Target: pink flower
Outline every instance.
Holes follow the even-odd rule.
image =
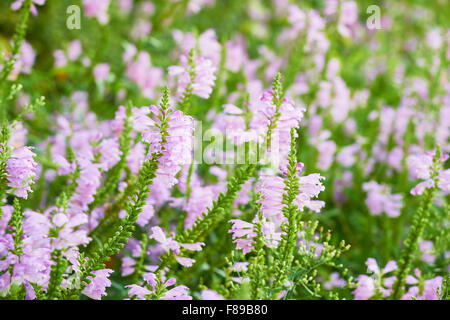
[[[95,150],[100,156],[99,160],[101,164],[101,169],[108,170],[114,166],[120,159],[121,153],[118,140],[115,138],[109,138],[107,139],[103,139],[99,145]]]
[[[333,163],[335,150],[336,150],[336,143],[331,140],[327,140],[322,142],[317,146],[319,153],[318,168],[322,170],[328,170],[332,163]]]
[[[20,54],[19,52],[18,58],[10,75],[9,78],[14,79],[20,73],[26,74],[30,74],[31,73],[31,69],[33,66],[35,62],[36,54],[31,45],[26,41],[24,41],[20,49]]]
[[[373,296],[375,292],[375,283],[374,279],[368,276],[364,275],[361,275],[356,278],[358,287],[352,292],[355,296],[355,300],[367,300]]]
[[[432,179],[428,179],[418,184],[411,190],[411,194],[415,196],[418,195],[422,195],[425,190],[431,188],[433,188],[435,185],[434,181]]]
[[[143,287],[135,284],[124,286],[131,289],[128,291],[128,295],[131,297],[136,297],[140,300],[145,300],[145,297],[153,292],[151,292],[151,291],[146,288]]]
[[[391,294],[392,286],[396,278],[395,276],[385,277],[385,275],[397,269],[397,263],[394,261],[389,261],[384,268],[380,270],[377,263],[375,259],[369,258],[366,262],[368,272],[373,273],[372,277],[365,275],[361,275],[357,277],[358,287],[352,292],[355,296],[355,300],[367,300],[373,296],[377,291],[381,293],[385,298]]]
[[[70,201],[70,208],[76,212],[87,210],[90,203],[94,200],[94,196],[98,188],[101,184],[101,180],[100,164],[92,163],[88,161],[81,168],[80,175],[77,181],[78,183],[75,192]]]
[[[433,247],[433,242],[431,241],[420,241],[419,246],[420,251],[422,255],[422,260],[427,263],[433,264],[436,258],[436,255],[434,254]]]
[[[133,274],[134,270],[135,270],[134,265],[135,267],[136,262],[133,258],[127,257],[123,257],[122,260],[122,270],[121,274],[123,277]]]
[[[440,48],[442,46],[443,40],[442,36],[440,34],[440,30],[437,28],[430,30],[426,35],[426,41],[429,46],[433,49],[436,50]]]
[[[177,262],[181,264],[182,266],[187,267],[191,267],[195,261],[195,260],[190,258],[177,256],[176,257]]]
[[[353,1],[345,1],[341,3],[341,13],[339,19],[338,26],[338,30],[341,35],[346,36],[346,37],[351,36],[352,27],[357,23],[358,17],[358,11],[356,3]]]
[[[310,200],[313,198],[318,197],[319,193],[325,189],[321,181],[326,179],[319,174],[315,173],[305,176],[301,176],[299,180],[299,189],[300,193],[295,200],[300,210],[304,210],[305,207],[317,213],[325,206],[325,202],[317,200]]]
[[[430,177],[431,169],[433,162],[433,154],[429,152],[425,154],[413,155],[409,156],[406,160],[409,168],[410,174],[412,178],[427,179]]]
[[[199,217],[202,217],[202,212],[207,212],[207,208],[212,206],[215,195],[211,187],[202,187],[200,185],[190,186],[197,191],[191,193],[188,201],[186,202],[183,197],[181,203],[183,210],[187,212],[187,214],[184,225],[185,229],[191,228]]]
[[[448,154],[443,154],[438,161],[436,169],[433,168],[433,162],[434,152],[430,151],[424,154],[412,155],[407,158],[407,162],[409,169],[411,178],[425,179],[411,190],[411,195],[422,195],[425,189],[437,187],[446,195],[450,193],[450,169],[443,169],[442,166],[449,157]],[[431,179],[432,170],[436,170],[437,177],[435,179]],[[436,179],[438,183],[434,183]]]
[[[217,68],[219,64],[220,60],[221,52],[221,46],[217,39],[214,29],[208,29],[197,37],[191,33],[184,33],[179,30],[174,30],[172,34],[175,40],[179,46],[182,52],[182,54],[187,56],[190,50],[194,48],[199,50],[199,55],[203,57],[212,61],[213,65]],[[198,39],[196,42],[196,38]]]
[[[106,80],[108,76],[110,71],[110,67],[108,64],[104,63],[100,64],[97,64],[99,65],[95,66],[93,71],[95,79],[101,82]]]
[[[91,281],[85,288],[82,292],[85,295],[93,299],[97,300],[101,300],[101,296],[106,295],[105,288],[111,286],[111,282],[108,278],[110,274],[114,271],[110,269],[100,269],[102,270],[97,270],[92,273],[96,276],[94,277],[90,276],[88,277]]]
[[[83,0],[83,4],[85,13],[87,17],[96,17],[98,20],[100,24],[105,24],[109,21],[109,17],[107,13],[110,3],[110,0]]]
[[[160,285],[159,290],[166,289],[169,287],[173,286],[176,282],[175,278],[166,279],[165,272],[163,271],[159,280],[159,285],[157,277],[154,273],[150,272],[144,274],[143,278],[146,283],[145,288],[142,283],[141,285],[137,285],[133,284],[125,287],[130,288],[128,294],[131,299],[135,297],[141,300],[146,299],[148,295],[153,295],[156,291],[156,286]],[[165,291],[161,297],[162,300],[192,300],[192,298],[188,293],[189,289],[185,286],[180,285],[166,291]]]
[[[276,229],[274,222],[264,221],[262,224],[261,231],[263,236],[263,240],[265,245],[270,248],[275,248],[279,245],[278,244],[281,239],[281,232],[276,232],[275,227]]]
[[[216,69],[213,65],[211,60],[201,57],[195,58],[195,68],[194,66],[195,77],[192,84],[192,93],[200,97],[206,99],[210,96],[216,78],[214,74]],[[177,92],[180,97],[185,91],[191,81],[189,72],[190,68],[187,57],[183,54],[180,58],[182,66],[170,66],[168,70],[169,75],[173,80],[176,76],[178,80]]]
[[[80,40],[73,40],[73,41],[69,43],[67,55],[69,59],[69,60],[73,61],[77,60],[80,55],[81,55],[82,49],[81,43]]]
[[[189,290],[186,286],[180,285],[179,285],[165,292],[161,299],[166,300],[192,300],[192,297],[188,295],[188,290]]]
[[[332,272],[330,276],[330,280],[324,283],[324,288],[328,290],[330,290],[335,287],[343,287],[347,284],[346,280],[342,279],[339,274],[338,272]]]
[[[36,172],[37,164],[34,159],[35,155],[31,150],[31,147],[22,147],[12,151],[10,158],[7,161],[6,167],[8,183],[8,186],[12,188],[12,190],[16,196],[27,199],[28,192],[32,192],[30,185],[34,182],[33,179],[35,178]]]
[[[438,177],[438,181],[437,185],[440,190],[446,195],[450,193],[450,169],[440,171]]]
[[[126,72],[126,76],[138,86],[142,92],[143,95],[148,98],[153,98],[155,94],[154,90],[160,81],[162,77],[162,69],[152,66],[150,56],[147,52],[143,51],[139,52],[136,59],[132,61],[132,57],[134,54],[134,49],[129,49],[133,52],[127,52],[131,57],[127,57],[127,61],[128,64]]]
[[[202,242],[197,242],[195,243],[183,244],[182,242],[181,246],[184,248],[190,251],[201,251],[203,246],[206,244]]]
[[[229,221],[232,223],[232,227],[229,231],[229,233],[232,233],[233,242],[236,243],[236,248],[243,250],[244,254],[249,252],[253,250],[254,248],[253,242],[253,238],[256,236],[256,232],[254,232],[254,228],[253,224],[237,219],[233,219]]]
[[[256,186],[256,191],[261,193],[261,199],[257,200],[258,203],[261,203],[261,210],[265,217],[269,218],[273,221],[275,221],[279,226],[283,220],[284,222],[284,216],[282,212],[282,208],[284,207],[283,200],[283,195],[285,186],[284,182],[282,178],[277,176],[267,176],[261,178],[260,182]]]
[[[257,133],[262,142],[266,138],[268,125],[271,123],[276,125],[272,133],[272,141],[266,157],[270,157],[269,161],[273,164],[285,165],[287,156],[290,150],[291,137],[290,132],[291,128],[297,128],[303,117],[306,108],[295,106],[295,102],[287,98],[283,98],[282,102],[278,109],[279,117],[274,117],[277,111],[277,107],[273,102],[273,94],[272,90],[266,90],[258,101],[249,105],[252,112],[253,116],[249,123],[250,129]]]
[[[192,0],[188,2],[187,12],[190,13],[195,13],[199,11],[205,6],[211,5],[214,4],[215,0]]]
[[[32,14],[36,16],[38,12],[34,4],[39,5],[41,6],[45,4],[46,0],[32,0],[31,8],[30,9],[32,13]],[[17,0],[11,4],[11,9],[15,11],[20,9],[22,7],[23,3],[26,0]]]
[[[205,289],[200,292],[201,298],[203,300],[225,300],[224,297],[215,291],[210,289]]]
[[[398,217],[400,214],[402,206],[402,194],[391,194],[389,187],[385,185],[381,185],[373,181],[363,184],[363,190],[368,192],[366,203],[369,209],[370,213],[374,215],[378,215],[384,211],[389,217]]]
[[[418,285],[410,287],[407,292],[400,298],[403,300],[411,300],[413,297],[418,300],[439,300],[438,292],[443,289],[439,289],[442,285],[443,278],[440,276],[435,277],[431,279],[427,280],[423,280],[419,269],[415,269],[414,272],[417,278],[410,275],[407,276],[406,281],[407,284],[415,284],[422,283],[422,286]]]
[[[226,50],[227,56],[225,65],[227,69],[233,72],[239,71],[244,65],[247,59],[247,53],[243,43],[244,41],[242,37],[237,37],[239,38],[233,40],[226,43],[227,51]]]
[[[161,134],[155,127],[142,133],[143,141],[150,143],[150,153],[157,152],[162,152],[162,155],[159,159],[159,166],[157,172],[157,180],[163,181],[169,188],[178,182],[176,176],[182,166],[190,164],[192,160],[193,136],[194,125],[193,118],[185,115],[179,110],[174,112],[170,110],[168,115],[169,119],[168,124],[168,134],[161,150]],[[153,114],[155,123],[160,124],[161,111],[157,107],[153,105],[149,107]]]
[[[146,21],[145,19],[138,19],[134,24],[134,25],[131,32],[131,36],[132,38],[137,39],[143,38],[149,35],[152,27],[150,21]]]
[[[361,149],[360,148],[357,144],[353,144],[345,147],[341,149],[341,150],[338,154],[336,160],[341,164],[348,167],[353,165],[355,163],[356,159],[355,157],[357,152]]]
[[[147,224],[148,224],[150,220],[154,215],[154,205],[148,202],[149,201],[148,199],[146,203],[143,207],[142,210],[139,214],[138,218],[136,222],[139,226],[143,227]]]
[[[151,239],[155,239],[161,246],[163,250],[167,252],[172,251],[176,254],[178,254],[180,249],[180,246],[178,242],[174,240],[170,237],[166,237],[165,233],[164,232],[160,227],[156,226],[151,228],[152,233],[150,236]]]
[[[55,67],[59,68],[60,67],[64,67],[67,63],[67,59],[65,55],[64,51],[60,50],[56,50],[53,52],[53,56],[55,59]]]

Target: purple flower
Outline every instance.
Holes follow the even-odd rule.
[[[402,194],[391,194],[388,186],[379,184],[373,181],[362,184],[363,190],[368,192],[366,202],[367,205],[371,214],[378,215],[384,211],[389,217],[398,217],[400,214],[402,206]]]
[[[67,63],[67,59],[63,50],[56,50],[53,52],[53,56],[55,60],[55,67],[60,68],[60,67],[64,67]]]
[[[69,60],[73,61],[77,60],[80,55],[81,55],[82,51],[81,41],[79,40],[72,40],[74,41],[70,42],[68,47],[67,54]]]
[[[357,288],[353,291],[354,297],[355,295],[355,300],[367,300],[372,297],[375,293],[375,283],[374,279],[368,276],[364,275],[361,275],[356,278],[357,282]]]
[[[160,245],[165,252],[173,251],[176,254],[178,254],[180,250],[180,246],[178,242],[174,240],[170,237],[166,237],[165,233],[164,232],[160,227],[156,226],[151,228],[151,232],[150,238],[156,240]]]
[[[119,141],[115,138],[109,138],[107,139],[103,139],[95,151],[100,155],[99,160],[102,170],[108,170],[111,168],[120,160],[121,152],[119,148]]]
[[[154,208],[153,204],[149,203],[149,199],[147,199],[147,201],[145,205],[143,206],[142,210],[139,214],[138,218],[136,222],[139,226],[143,227],[147,224],[148,224],[150,220],[154,215]]]
[[[253,116],[249,124],[250,129],[257,133],[261,140],[257,142],[263,142],[267,135],[267,130],[269,123],[275,124],[275,128],[272,131],[271,144],[266,157],[270,157],[271,163],[278,163],[283,167],[287,162],[286,158],[290,150],[291,138],[290,132],[291,128],[297,128],[304,115],[305,108],[296,106],[293,100],[287,98],[283,98],[282,102],[278,109],[278,116],[276,117],[277,108],[273,101],[273,94],[272,90],[265,90],[259,100],[254,103],[249,104],[249,108],[252,112]]]
[[[131,297],[135,297],[139,299],[140,300],[145,300],[145,297],[153,292],[144,287],[138,285],[132,284],[124,287],[129,288],[131,289],[128,291],[128,295]]]
[[[12,151],[10,157],[7,161],[6,168],[7,172],[8,186],[12,188],[12,190],[16,196],[27,199],[28,192],[32,192],[30,185],[35,177],[36,173],[37,164],[34,159],[35,154],[31,151],[31,147],[22,147]]]
[[[107,13],[110,3],[110,0],[83,0],[84,11],[87,17],[96,17],[98,20],[100,24],[105,24],[109,21],[109,17]]]
[[[106,80],[110,72],[110,67],[109,65],[105,63],[102,63],[95,66],[93,72],[95,79],[99,81],[100,82],[102,82]]]
[[[347,284],[346,280],[342,279],[339,274],[338,272],[332,272],[330,276],[330,280],[324,283],[324,288],[328,290],[330,290],[335,287],[339,287],[337,288],[343,287]]]
[[[276,232],[276,227],[274,223],[269,221],[264,221],[262,224],[261,231],[263,236],[263,240],[265,245],[270,248],[275,248],[279,245],[278,244],[281,239],[281,232]]]
[[[299,189],[300,193],[295,200],[300,210],[303,210],[305,207],[315,212],[319,213],[321,209],[325,206],[325,202],[317,200],[310,200],[313,198],[318,197],[319,193],[325,189],[321,181],[325,179],[324,177],[319,174],[316,173],[305,176],[301,176],[299,180]]]
[[[360,149],[359,145],[355,144],[354,145],[350,145],[343,148],[341,150],[338,154],[336,160],[341,164],[348,167],[353,165],[354,164],[356,160],[355,156],[356,154]]]
[[[233,219],[229,221],[232,223],[232,226],[228,233],[232,233],[233,242],[236,243],[236,248],[243,250],[244,254],[249,252],[253,250],[254,248],[253,242],[253,238],[256,236],[256,232],[254,232],[254,228],[253,224],[248,222],[237,219]]]
[[[189,290],[186,286],[180,285],[179,285],[165,292],[161,299],[166,300],[192,300],[192,297],[188,295],[188,290]]]
[[[152,66],[150,56],[147,52],[141,50],[138,54],[136,59],[134,61],[131,56],[131,58],[127,57],[129,60],[126,72],[126,76],[138,86],[141,91],[142,95],[148,98],[152,98],[156,95],[154,90],[160,81],[162,77],[162,69]]]
[[[193,186],[191,182],[191,188],[196,190],[196,192],[192,192],[187,202],[186,202],[185,198],[175,199],[172,203],[172,205],[182,206],[183,210],[187,212],[187,215],[184,224],[185,229],[191,228],[194,224],[199,216],[200,218],[203,212],[207,212],[207,208],[212,206],[215,195],[211,187],[203,187],[199,185]],[[184,171],[187,172],[187,170]]]
[[[158,183],[156,180],[160,180],[165,183],[168,187],[172,187],[179,180],[175,177],[183,165],[191,164],[192,157],[194,122],[192,117],[184,115],[180,110],[174,112],[170,111],[168,125],[168,135],[165,141],[161,147],[161,134],[157,128],[150,128],[150,130],[143,132],[142,137],[144,141],[150,143],[150,148],[149,153],[160,152],[163,154],[159,159],[160,164],[157,171],[157,176],[154,183]],[[157,107],[152,105],[150,108],[155,119],[154,122],[159,126],[161,121],[161,112]]]
[[[36,54],[31,45],[26,41],[24,41],[20,49],[20,50],[16,63],[14,64],[14,68],[9,76],[9,79],[15,79],[18,75],[20,73],[26,74],[30,74],[31,73],[31,69],[33,66],[35,62]]]
[[[45,4],[46,0],[32,0],[31,8],[30,9],[32,13],[32,14],[36,16],[38,12],[34,4],[39,5],[41,6]],[[15,10],[19,10],[22,7],[23,3],[26,0],[17,0],[11,4],[11,9],[17,11]]]
[[[214,74],[216,69],[213,65],[211,60],[201,57],[195,58],[195,66],[194,70],[195,74],[192,85],[192,93],[200,97],[206,99],[210,96],[216,78]],[[177,90],[179,97],[183,94],[191,81],[189,71],[190,73],[190,68],[186,55],[180,56],[181,66],[170,66],[168,70],[169,76],[173,78],[178,77],[178,85]]]
[[[201,291],[200,294],[202,300],[225,300],[224,297],[215,291],[210,289],[205,289]]]
[[[97,190],[101,183],[100,164],[95,164],[90,162],[86,162],[81,169],[76,190],[70,201],[70,207],[74,212],[78,212],[83,211],[88,209],[88,205],[94,200],[94,196]]]
[[[194,48],[199,50],[199,55],[203,57],[212,61],[214,66],[217,68],[220,62],[221,50],[221,46],[217,39],[214,29],[208,29],[197,37],[191,33],[184,33],[179,30],[174,30],[172,33],[175,40],[179,46],[181,50],[183,55],[187,56],[190,50]]]
[[[322,170],[328,170],[332,163],[333,163],[335,150],[336,150],[336,144],[334,141],[330,140],[326,140],[318,144],[317,148],[319,152],[318,168]]]
[[[122,270],[121,275],[124,277],[128,275],[130,275],[135,271],[134,266],[136,263],[136,262],[133,258],[127,257],[123,257],[122,260]]]
[[[425,179],[411,190],[411,195],[422,195],[425,189],[437,187],[446,195],[450,193],[450,169],[443,169],[442,166],[449,157],[447,154],[442,155],[440,159],[438,159],[438,168],[433,169],[433,162],[434,152],[430,151],[424,154],[412,155],[407,158],[407,162],[409,169],[411,178]],[[437,177],[434,179],[431,178],[432,171],[437,169]]]
[[[102,295],[106,295],[105,291],[107,287],[111,286],[111,282],[108,278],[110,274],[114,271],[110,269],[100,269],[102,270],[97,270],[92,273],[96,276],[95,277],[89,276],[88,278],[90,281],[82,292],[85,295],[91,298],[97,300],[101,300]]]
[[[406,293],[402,296],[401,300],[411,300],[413,297],[418,300],[439,300],[438,292],[443,289],[438,289],[441,287],[443,278],[440,276],[438,276],[428,280],[424,280],[422,277],[419,269],[415,269],[414,272],[417,278],[410,275],[407,276],[406,281],[407,284],[416,284],[415,286],[411,286]]]
[[[176,257],[177,262],[181,264],[182,266],[187,267],[191,267],[195,261],[195,260],[190,258],[177,256]]]
[[[163,292],[162,296],[159,297],[163,300],[192,300],[192,298],[188,293],[188,287],[180,285],[168,290],[166,288],[173,286],[176,282],[175,278],[166,279],[165,272],[163,271],[159,280],[153,272],[148,272],[143,275],[144,282],[139,285],[132,284],[125,287],[130,289],[128,293],[130,298],[137,298],[143,300],[150,298],[148,296],[156,293],[158,286],[158,292]]]
[[[373,296],[377,293],[380,293],[383,297],[387,297],[391,294],[392,286],[396,278],[395,276],[385,277],[385,275],[397,269],[397,263],[394,261],[389,261],[381,271],[376,261],[374,258],[369,258],[366,262],[368,272],[372,273],[372,276],[363,275],[357,276],[358,286],[353,292],[356,300],[367,300]]]
[[[433,246],[433,242],[431,241],[420,241],[419,245],[419,249],[422,255],[422,260],[427,263],[432,264],[433,264],[436,258],[436,256],[434,253]]]

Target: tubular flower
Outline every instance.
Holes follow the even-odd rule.
[[[210,95],[216,78],[214,74],[216,70],[212,63],[209,59],[202,57],[195,58],[194,66],[189,66],[188,60],[187,56],[183,55],[180,58],[181,66],[170,66],[168,71],[170,75],[174,80],[176,76],[178,80],[177,91],[178,95],[181,96],[191,84],[192,88],[192,93],[202,98],[207,99]],[[195,77],[191,80],[191,74],[194,73]]]
[[[422,195],[425,189],[432,188],[436,187],[440,189],[445,195],[450,193],[450,169],[443,169],[442,166],[449,157],[447,154],[442,155],[438,162],[437,175],[435,179],[432,179],[431,176],[433,169],[433,160],[434,152],[428,152],[424,154],[412,155],[407,158],[407,162],[410,172],[410,177],[412,178],[423,179],[424,181],[415,186],[411,191],[411,195]],[[436,184],[435,180],[438,182]]]
[[[277,225],[281,225],[285,218],[282,210],[285,205],[283,202],[283,195],[285,188],[284,178],[276,176],[266,176],[261,178],[260,182],[256,187],[257,192],[261,193],[261,198],[256,201],[261,204],[261,210],[264,216],[268,218]],[[294,202],[298,207],[301,212],[306,208],[319,213],[321,208],[326,204],[322,201],[312,199],[318,196],[321,191],[325,190],[325,189],[321,181],[325,178],[317,174],[312,174],[305,176],[300,176],[303,166],[302,162],[296,166],[299,173],[299,193],[295,198]]]
[[[20,148],[13,150],[6,164],[7,176],[8,182],[8,186],[12,188],[13,193],[18,197],[22,198],[27,199],[28,195],[28,192],[32,192],[30,185],[34,183],[34,179],[36,175],[36,171],[37,165],[36,161],[34,160],[35,154],[31,151],[31,147],[20,147]]]
[[[443,278],[439,276],[426,280],[422,277],[419,269],[415,269],[414,272],[415,277],[411,275],[407,275],[406,282],[408,285],[412,285],[408,290],[401,298],[403,300],[412,300],[413,298],[419,300],[439,300],[438,292],[440,287],[441,287]]]
[[[386,275],[392,272],[397,269],[397,263],[394,261],[389,261],[381,271],[376,261],[374,258],[369,258],[366,262],[367,270],[373,275],[369,276],[365,275],[361,275],[357,277],[357,288],[353,292],[356,300],[367,300],[377,295],[377,298],[380,299],[384,297],[388,297],[391,293],[393,284],[396,278],[395,276],[386,277]]]
[[[192,300],[192,297],[188,293],[189,289],[185,286],[181,285],[176,286],[170,289],[167,289],[172,286],[176,283],[175,278],[171,278],[167,279],[163,271],[159,280],[153,272],[145,273],[143,277],[144,281],[138,285],[134,284],[125,287],[130,288],[128,294],[130,298],[142,300],[149,299],[157,294],[159,294],[158,298],[165,300]]]
[[[232,228],[227,232],[232,233],[233,242],[237,244],[236,245],[237,249],[242,249],[244,254],[249,252],[254,249],[253,239],[256,235],[256,232],[254,230],[254,224],[237,219],[233,219],[229,221],[232,223]]]
[[[390,188],[385,185],[381,185],[373,181],[363,184],[363,190],[368,192],[366,203],[369,209],[370,213],[374,215],[378,215],[384,211],[389,217],[399,217],[402,206],[402,194],[390,194]]]
[[[182,167],[184,165],[190,164],[192,159],[193,137],[194,123],[192,117],[184,115],[181,111],[170,111],[167,133],[169,134],[165,137],[163,142],[160,132],[154,128],[143,132],[143,141],[150,143],[150,153],[157,152],[162,152],[159,162],[160,164],[157,171],[157,176],[156,180],[161,180],[170,187],[177,183],[176,175]],[[161,111],[155,106],[150,106],[150,109],[154,116],[156,126],[161,125],[160,121]]]
[[[110,3],[110,0],[83,0],[83,4],[86,16],[89,17],[96,17],[101,24],[105,24],[109,21],[109,17],[107,13]]]
[[[114,270],[108,269],[103,269],[101,270],[97,270],[93,272],[95,276],[93,277],[89,276],[90,282],[82,292],[82,293],[91,298],[97,300],[101,300],[102,296],[106,295],[105,288],[111,286],[111,282],[108,278],[113,271]]]

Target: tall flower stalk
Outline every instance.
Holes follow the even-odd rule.
[[[419,240],[423,233],[428,223],[428,218],[430,214],[430,210],[438,187],[440,167],[441,167],[441,153],[440,146],[438,146],[434,156],[429,178],[433,183],[431,187],[425,189],[422,195],[421,203],[417,211],[413,217],[408,236],[404,242],[404,248],[402,249],[399,261],[399,266],[396,274],[397,278],[393,286],[392,299],[399,300],[404,292],[405,280],[411,269],[412,262],[418,247]]]

